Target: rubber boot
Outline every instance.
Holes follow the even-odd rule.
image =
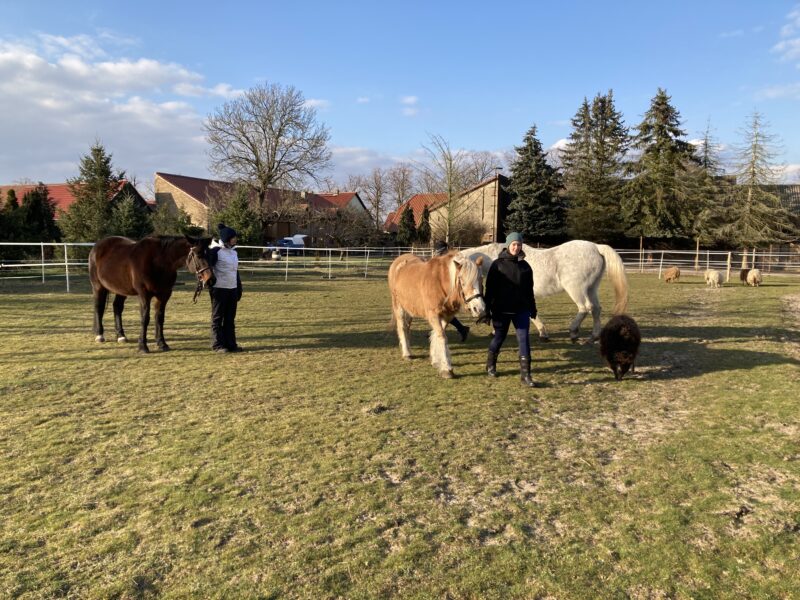
[[[487,356],[486,369],[488,376],[493,377],[497,377],[496,365],[498,356],[498,353],[494,353],[490,349]]]
[[[531,360],[530,356],[524,357],[520,355],[520,378],[523,385],[527,387],[536,387],[535,383],[531,377]]]

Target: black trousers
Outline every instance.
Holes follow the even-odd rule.
[[[212,313],[211,324],[212,349],[216,350],[222,348],[232,350],[237,347],[235,328],[235,322],[238,300],[238,293],[237,289],[210,288]]]

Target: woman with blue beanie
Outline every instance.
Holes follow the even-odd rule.
[[[222,353],[243,351],[236,341],[235,322],[237,305],[242,295],[242,285],[238,270],[238,255],[235,247],[238,241],[236,230],[219,223],[219,242],[214,241],[210,246],[208,254],[208,261],[213,270],[215,282],[210,289],[212,312],[211,327],[213,351]]]
[[[529,335],[530,319],[536,316],[537,312],[533,289],[533,274],[531,266],[525,260],[525,256],[522,250],[523,243],[521,233],[513,232],[506,236],[506,246],[490,267],[486,281],[485,300],[494,328],[494,335],[489,347],[486,367],[488,376],[497,377],[496,365],[499,352],[508,332],[511,322],[515,327],[519,350],[520,377],[524,386],[532,387],[536,385],[531,377],[531,356]]]

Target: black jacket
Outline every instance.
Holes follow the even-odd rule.
[[[529,264],[525,260],[523,251],[516,256],[511,255],[507,249],[503,249],[500,255],[491,265],[486,282],[485,301],[492,315],[507,314],[515,314],[525,311],[530,311],[533,318],[537,313],[533,289],[533,272]]]

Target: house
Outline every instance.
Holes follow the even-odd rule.
[[[275,240],[301,233],[309,234],[311,244],[320,243],[327,239],[325,228],[325,218],[314,218],[333,214],[346,207],[367,212],[357,192],[321,194],[269,188],[262,208],[272,216],[264,234],[268,240]],[[192,223],[210,231],[213,224],[209,223],[210,214],[216,208],[222,208],[221,201],[232,196],[236,189],[236,183],[158,172],[154,180],[155,198],[157,206],[165,204],[173,208],[180,208],[188,214]],[[255,207],[258,201],[254,192],[251,192],[251,204]]]
[[[76,200],[67,183],[47,183],[48,194],[55,206],[55,219],[58,220],[61,214],[65,213]],[[115,202],[119,199],[128,196],[132,197],[139,206],[154,210],[154,205],[146,200],[130,182],[122,179],[116,192],[110,199],[111,203]],[[9,185],[0,185],[0,198],[4,203],[8,190],[13,189],[20,204],[25,194],[35,189],[39,184],[13,184]]]
[[[403,214],[407,208],[411,209],[414,216],[415,226],[418,228],[421,222],[423,213],[426,206],[429,210],[432,206],[446,200],[447,194],[426,194],[416,194],[403,203],[394,211],[390,212],[385,221],[384,226],[384,231],[390,233],[396,233]]]
[[[766,190],[778,197],[782,207],[794,215],[800,217],[800,184],[778,184],[776,185],[764,186]]]

